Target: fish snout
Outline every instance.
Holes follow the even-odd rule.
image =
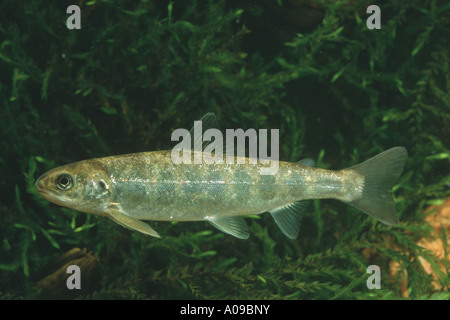
[[[49,180],[49,176],[45,174],[41,176],[37,179],[37,180],[35,184],[36,187],[38,191],[39,192],[41,193],[46,192],[44,191],[48,189]]]

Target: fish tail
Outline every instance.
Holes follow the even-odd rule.
[[[374,218],[388,225],[395,225],[399,222],[393,199],[392,188],[398,179],[402,172],[407,158],[407,150],[403,147],[394,147],[379,154],[362,163],[349,168],[364,176],[364,185],[361,199],[345,203],[355,207],[363,211]]]

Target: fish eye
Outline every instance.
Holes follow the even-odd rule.
[[[104,190],[109,188],[107,186],[106,184],[103,180],[100,180],[99,183],[99,187]]]
[[[57,187],[61,190],[66,190],[70,189],[73,183],[72,177],[70,175],[66,174],[62,174],[57,177],[56,182]]]

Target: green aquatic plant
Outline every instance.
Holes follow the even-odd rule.
[[[41,297],[36,285],[42,272],[50,270],[54,259],[74,247],[86,248],[98,257],[99,280],[95,291],[81,293],[79,298],[180,299],[398,299],[404,297],[400,284],[406,280],[408,298],[450,299],[448,246],[444,246],[444,259],[417,244],[420,238],[434,238],[424,210],[431,204],[441,204],[450,194],[450,53],[448,48],[450,5],[437,1],[401,1],[382,4],[382,29],[367,30],[365,1],[317,1],[297,6],[289,2],[192,1],[188,3],[143,1],[87,1],[82,7],[82,30],[67,30],[65,8],[30,0],[20,9],[14,1],[6,0],[0,6],[0,168],[1,172],[0,231],[0,297],[8,299]],[[188,128],[206,112],[216,112],[223,128],[280,128],[280,160],[296,161],[309,157],[315,159],[318,167],[334,169],[349,167],[397,144],[408,148],[409,158],[404,172],[394,189],[401,225],[388,228],[354,209],[333,201],[313,201],[305,215],[298,241],[286,239],[267,215],[248,218],[251,238],[244,242],[214,231],[205,223],[158,223],[157,228],[165,237],[155,240],[126,230],[101,217],[86,215],[52,205],[40,197],[33,184],[41,173],[59,165],[97,156],[172,148],[170,133],[174,128]],[[367,289],[368,265],[379,265],[381,272],[381,289]],[[433,276],[421,267],[420,259],[428,260],[441,288],[433,287]],[[312,18],[300,25],[298,17],[308,8]],[[444,244],[448,238],[448,229],[439,233]]]

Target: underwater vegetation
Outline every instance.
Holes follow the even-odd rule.
[[[187,2],[104,0],[81,1],[81,29],[69,30],[66,25],[68,1],[49,2],[3,0],[0,5],[0,181],[0,299],[68,298],[106,299],[450,299],[449,286],[450,108],[450,3],[436,0],[381,2],[381,29],[367,29],[366,1],[191,1]],[[314,200],[305,214],[298,240],[287,239],[267,214],[248,218],[250,239],[243,241],[214,230],[206,223],[151,222],[163,237],[159,240],[123,228],[106,218],[84,214],[50,204],[38,194],[34,184],[39,175],[55,167],[85,159],[134,152],[171,149],[170,135],[175,128],[188,128],[206,112],[215,112],[224,128],[280,129],[280,160],[293,161],[312,157],[320,168],[339,169],[354,165],[394,146],[406,146],[409,155],[404,172],[394,187],[399,226],[387,226],[351,207],[332,200]],[[80,264],[90,286],[65,297],[54,289],[69,264]],[[380,289],[368,289],[369,265],[380,266]]]

